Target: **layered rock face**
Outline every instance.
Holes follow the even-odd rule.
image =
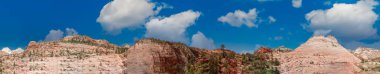
[[[212,50],[190,47],[182,43],[169,42],[156,39],[143,39],[138,41],[132,46],[127,45],[119,46],[112,44],[105,40],[95,40],[86,36],[70,36],[58,41],[42,42],[30,42],[26,50],[25,51],[19,50],[9,53],[0,51],[0,74],[85,74],[169,74],[253,74],[276,73],[287,74],[353,74],[357,73],[372,74],[380,73],[380,51],[376,49],[366,48],[358,48],[353,54],[339,44],[337,40],[331,36],[326,37],[322,36],[315,36],[311,38],[305,43],[293,51],[289,48],[281,47],[273,49],[264,47],[257,49],[255,53],[251,54],[252,53],[239,54],[224,48],[220,48]]]
[[[363,61],[359,66],[364,70],[360,73],[365,74],[379,74],[380,72],[380,50],[371,48],[360,47],[356,49],[354,53],[353,51],[354,55],[355,55],[359,58],[363,60]]]
[[[364,61],[373,61],[379,59],[380,59],[380,50],[371,48],[360,47],[356,49],[354,53],[356,56]]]
[[[192,74],[209,73],[213,74],[214,73],[225,73],[236,74],[241,73],[241,67],[242,65],[240,60],[238,54],[234,52],[229,50],[221,49],[209,50],[189,47],[184,44],[164,41],[159,40],[155,39],[144,39],[140,40],[125,53],[123,53],[124,57],[124,62],[123,62],[125,66],[124,71],[125,74],[162,74],[160,73],[169,74]]]
[[[295,49],[295,51],[284,54],[282,54],[280,59],[279,60],[281,63],[280,68],[280,72],[284,74],[316,74],[314,73],[321,74],[352,74],[356,73],[361,70],[355,65],[361,62],[361,60],[356,57],[348,51],[348,50],[341,46],[335,38],[331,36],[326,37],[322,36],[315,36],[311,38],[306,42],[299,47]]]
[[[241,70],[242,65],[239,54],[229,50],[221,49],[211,50],[189,47],[181,43],[170,42],[154,39],[144,39],[137,41],[135,45],[131,47],[127,45],[120,47],[103,40],[95,40],[86,36],[70,36],[58,41],[42,42],[30,42],[26,50],[11,54],[6,53],[6,55],[0,57],[0,73],[11,74],[88,74],[155,74],[159,73],[174,74],[182,74],[186,73],[190,74],[207,73],[226,73],[235,74],[242,73]]]
[[[8,53],[1,51],[0,52],[0,56],[3,56],[8,54]]]
[[[98,40],[94,40],[88,37],[84,36],[71,36],[59,41],[46,42],[42,42],[38,43],[33,41],[29,44],[25,52],[20,52],[5,56],[1,57],[1,64],[2,72],[0,73],[11,74],[63,74],[92,74],[103,73],[118,74],[122,74],[124,66],[122,62],[123,61],[119,54],[115,54],[122,49],[126,49],[128,48],[118,47],[110,43]]]
[[[192,49],[183,44],[179,43],[174,43],[166,42],[154,39],[145,39],[139,41],[133,46],[129,49],[127,53],[125,53],[125,61],[124,63],[126,67],[124,71],[128,74],[141,74],[164,73],[173,74],[184,73],[185,68],[189,63],[190,59],[196,58],[195,57],[195,56],[191,50]]]

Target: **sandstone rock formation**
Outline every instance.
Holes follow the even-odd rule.
[[[164,42],[159,40],[153,39],[142,39],[144,40],[139,40],[134,46],[129,49],[127,53],[125,53],[126,59],[124,63],[126,65],[125,72],[125,73],[130,74],[142,74],[163,73],[176,74],[180,73],[184,73],[185,68],[191,58],[195,58],[194,54],[193,53],[190,48],[185,45],[180,43],[176,43]]]
[[[289,52],[293,50],[289,48],[286,48],[285,46],[281,46],[273,49],[275,50],[273,51],[278,52]]]
[[[356,56],[364,61],[371,61],[375,60],[380,59],[380,50],[371,48],[360,47],[356,49],[354,53]]]
[[[341,46],[335,38],[331,36],[326,37],[322,36],[313,36],[305,43],[300,46],[293,51],[285,54],[282,54],[282,56],[279,60],[281,63],[280,68],[280,72],[283,74],[336,74],[354,74],[360,71],[360,69],[355,65],[361,62],[361,60],[356,57],[348,51],[348,50]]]
[[[3,51],[0,51],[0,57],[6,55],[8,55],[8,53]]]
[[[233,51],[225,49],[221,49],[209,50],[190,47],[184,44],[180,43],[169,42],[155,39],[141,39],[125,53],[123,53],[125,58],[124,61],[125,68],[123,73],[132,74],[139,74],[146,73],[150,74],[154,73],[175,74],[199,74],[206,73],[210,74],[221,73],[238,74],[242,73],[241,70],[243,65],[241,63],[241,56]]]
[[[359,67],[363,69],[363,71],[359,73],[366,74],[379,74],[380,72],[380,50],[371,48],[360,47],[356,49],[355,52],[353,52],[357,57],[363,60],[364,61],[360,63]]]
[[[0,74],[61,74],[146,74],[231,74],[261,74],[266,73],[299,74],[353,74],[357,73],[372,74],[380,73],[380,51],[376,49],[366,48],[358,48],[353,54],[339,44],[337,40],[331,36],[326,37],[322,36],[316,36],[312,37],[305,43],[294,50],[281,46],[273,49],[264,47],[257,49],[255,53],[238,54],[223,47],[213,50],[190,47],[182,43],[170,42],[151,38],[139,40],[132,46],[126,45],[122,46],[118,46],[105,40],[96,40],[86,36],[74,35],[76,36],[69,36],[57,41],[43,42],[39,42],[31,41],[25,51],[19,50],[15,50],[10,54],[6,52],[0,51]]]
[[[153,74],[159,73],[180,74],[188,73],[192,74],[197,73],[227,73],[234,74],[241,73],[241,61],[238,54],[232,51],[224,49],[209,50],[190,47],[184,44],[159,40],[157,39],[143,39],[138,41],[132,47],[126,46],[120,47],[103,40],[95,40],[86,36],[74,35],[76,36],[69,36],[57,41],[43,42],[39,42],[31,41],[24,52],[18,51],[13,54],[0,56],[0,73],[11,74],[15,73],[28,74],[61,74],[59,73],[68,74],[140,74],[144,73]]]
[[[126,44],[124,45],[123,46],[123,47],[128,48],[132,47],[131,46],[127,44]]]
[[[257,49],[255,53],[272,53],[274,51],[272,49],[263,47],[259,47],[261,48]]]
[[[117,51],[124,50],[126,51],[127,48],[119,47],[115,45],[111,44],[106,41],[98,40],[94,40],[88,37],[84,36],[69,36],[71,37],[66,37],[62,40],[58,41],[46,42],[38,42],[31,41],[24,52],[19,52],[6,56],[0,57],[1,62],[0,69],[0,73],[11,74],[63,74],[95,74],[102,73],[119,74],[123,73],[123,67],[124,69],[123,61],[119,54],[117,54]]]

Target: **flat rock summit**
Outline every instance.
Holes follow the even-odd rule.
[[[61,40],[45,42],[39,42],[31,41],[25,51],[21,50],[15,50],[11,53],[3,51],[0,51],[0,74],[163,74],[248,74],[376,74],[380,73],[380,51],[376,49],[361,47],[352,52],[341,46],[337,40],[332,36],[314,36],[298,47],[293,50],[282,46],[277,48],[269,48],[263,47],[256,49],[256,52],[246,53],[237,53],[228,49],[223,46],[216,49],[204,49],[187,46],[186,44],[166,41],[150,38],[137,40],[133,46],[128,45],[118,46],[105,40],[99,40],[93,39],[87,36],[76,35],[74,36],[67,36]]]

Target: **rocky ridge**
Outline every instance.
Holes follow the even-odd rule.
[[[10,74],[15,73],[19,73],[26,74],[30,73],[35,74],[35,73],[46,74],[57,74],[61,73],[68,74],[100,74],[104,73],[115,74],[130,74],[153,73],[194,73],[241,73],[239,66],[243,66],[239,63],[238,54],[229,50],[223,49],[209,50],[190,47],[184,44],[159,40],[157,39],[144,39],[137,41],[135,45],[131,46],[126,45],[121,47],[110,43],[104,40],[95,40],[89,37],[76,35],[77,36],[69,36],[57,41],[39,42],[31,41],[24,52],[20,52],[9,55],[0,56],[0,73]]]
[[[354,51],[354,55],[356,55],[356,56],[364,61],[374,61],[378,59],[380,59],[380,50],[371,48],[360,47],[358,48]]]
[[[1,68],[3,69],[1,73],[10,74],[16,73],[27,74],[33,74],[37,73],[46,74],[72,73],[76,74],[89,73],[91,74],[96,73],[109,73],[116,74],[124,72],[122,69],[124,66],[122,62],[122,59],[118,53],[121,51],[126,51],[128,48],[119,47],[115,45],[111,44],[106,41],[102,40],[95,40],[86,36],[81,36],[70,36],[58,41],[43,42],[39,42],[31,41],[24,52],[13,53],[13,54],[1,57],[0,58],[2,63]]]
[[[125,57],[125,59],[124,63],[126,66],[124,71],[128,74],[133,74],[146,73],[150,74],[155,73],[170,73],[168,74],[184,73],[184,72],[186,65],[188,65],[190,60],[195,57],[194,52],[193,54],[192,49],[183,44],[179,43],[175,43],[165,42],[159,40],[153,39],[145,39],[143,40],[139,40],[135,45],[131,47],[127,53],[124,53]]]
[[[135,74],[146,73],[150,74],[155,73],[181,74],[187,73],[188,74],[211,73],[211,74],[218,73],[225,73],[238,74],[242,73],[241,70],[241,66],[244,66],[240,62],[239,55],[232,51],[228,50],[222,48],[213,50],[202,49],[190,47],[182,43],[178,43],[165,41],[154,39],[144,39],[136,42],[136,44],[129,49],[127,53],[123,53],[125,58],[124,63],[125,66],[124,73],[131,74]]]
[[[311,38],[305,43],[300,46],[293,51],[288,53],[282,54],[282,56],[279,60],[281,63],[280,68],[280,72],[283,74],[313,74],[317,73],[320,74],[320,73],[324,74],[326,73],[339,74],[343,73],[344,74],[354,74],[359,72],[361,68],[358,68],[356,64],[358,64],[362,61],[356,57],[348,51],[348,50],[341,46],[335,38],[331,36],[323,37],[325,36],[315,36]]]
[[[126,45],[122,46],[118,46],[105,40],[96,40],[86,36],[74,35],[76,36],[69,36],[57,41],[43,42],[37,42],[31,41],[25,51],[14,51],[14,53],[10,54],[0,51],[0,74],[10,74],[14,73],[19,74],[55,74],[59,73],[68,74],[138,74],[157,74],[161,73],[168,74],[223,74],[227,73],[232,74],[312,74],[318,73],[325,74],[355,74],[359,73],[368,74],[380,73],[380,51],[376,49],[366,48],[359,48],[354,52],[350,52],[339,44],[337,40],[331,36],[313,36],[305,43],[293,51],[290,49],[282,46],[274,49],[262,47],[251,53],[239,54],[227,49],[222,46],[221,48],[210,50],[190,47],[182,43],[170,42],[151,38],[138,40],[133,46]]]
[[[360,47],[356,49],[353,53],[355,55],[359,58],[363,60],[362,61],[359,65],[359,66],[363,71],[359,73],[366,74],[379,74],[380,72],[380,50],[371,48]]]

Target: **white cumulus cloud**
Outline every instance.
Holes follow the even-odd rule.
[[[75,29],[71,28],[66,28],[66,36],[71,36],[79,34],[78,33]]]
[[[292,6],[295,8],[300,8],[302,5],[302,0],[292,0]]]
[[[169,16],[171,17],[167,17],[152,19],[148,22],[147,22],[145,26],[147,30],[145,36],[146,37],[151,37],[160,39],[165,40],[171,41],[182,42],[187,43],[188,41],[185,33],[187,28],[194,24],[197,19],[201,14],[200,12],[192,11],[193,10],[189,10],[176,14]]]
[[[203,33],[198,31],[197,33],[192,36],[192,41],[191,46],[201,48],[212,49],[216,48],[215,47],[214,41],[210,38],[207,38]]]
[[[12,50],[10,48],[6,47],[4,47],[4,49],[3,47],[1,51],[3,52],[7,52],[5,53],[11,54]]]
[[[71,28],[66,28],[65,30],[67,31],[63,32],[63,31],[58,29],[56,30],[52,29],[54,30],[50,30],[48,35],[46,36],[44,41],[53,41],[62,39],[64,36],[68,36],[77,35],[78,33],[75,29]]]
[[[8,54],[21,53],[25,50],[21,48],[18,48],[14,50],[12,50],[8,47],[5,47],[1,49],[2,52],[6,52]]]
[[[58,40],[64,37],[64,32],[58,29],[59,30],[50,30],[48,35],[46,36],[44,41],[51,41]]]
[[[13,49],[12,54],[13,54],[17,53],[15,54],[20,53],[24,52],[24,49],[20,48],[18,48],[14,50]]]
[[[257,15],[258,15],[255,8],[251,9],[247,12],[249,13],[239,10],[234,11],[236,12],[230,12],[228,13],[224,16],[219,17],[218,20],[219,21],[225,23],[227,23],[234,27],[239,27],[243,25],[245,25],[249,27],[256,27],[258,26],[254,23],[257,21]]]
[[[375,1],[371,0],[362,0],[360,1],[359,1],[355,4],[350,4],[340,3],[334,4],[332,8],[325,10],[314,10],[306,14],[306,18],[310,23],[311,24],[307,27],[310,29],[316,34],[331,34],[345,41],[349,41],[360,40],[370,38],[376,36],[377,29],[374,28],[374,24],[378,17],[378,14],[377,14],[373,11],[374,7],[379,4]]]
[[[103,29],[111,34],[117,34],[121,33],[121,30],[125,28],[135,28],[143,25],[149,17],[154,15],[159,12],[159,11],[164,7],[160,6],[157,7],[155,3],[150,2],[150,0],[113,0],[105,5],[101,11],[99,17],[97,18],[97,22],[101,23]]]

